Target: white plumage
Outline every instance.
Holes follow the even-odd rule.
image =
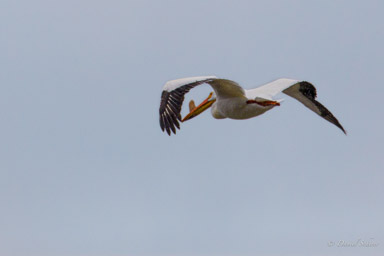
[[[280,105],[281,100],[274,100],[274,96],[282,92],[294,98],[325,119],[338,127],[345,133],[344,129],[338,121],[329,110],[316,100],[316,88],[309,82],[283,78],[274,81],[254,89],[244,90],[240,85],[233,81],[225,79],[220,79],[214,76],[198,76],[168,81],[164,86],[161,98],[160,111],[160,125],[163,131],[167,131],[167,134],[176,133],[176,128],[180,129],[179,121],[185,121],[194,117],[203,112],[207,108],[211,107],[211,112],[213,117],[219,119],[223,118],[240,119],[248,119],[260,115],[273,108]],[[191,89],[205,83],[209,84],[214,90],[214,94],[207,98],[203,103],[196,107],[182,120],[180,113],[185,94]]]

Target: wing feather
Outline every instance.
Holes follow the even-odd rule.
[[[176,128],[180,129],[179,121],[181,121],[181,110],[184,99],[184,95],[190,91],[193,88],[204,83],[209,82],[217,78],[214,76],[206,76],[202,77],[193,77],[180,79],[169,81],[164,85],[163,90],[161,97],[161,101],[159,111],[160,118],[159,119],[161,129],[171,135],[171,131],[176,135]]]
[[[210,84],[215,92],[216,98],[245,97],[245,92],[243,88],[235,82],[227,79],[219,79],[214,76],[202,76],[200,77],[191,77],[168,81],[163,88],[159,112],[160,116],[159,120],[161,129],[171,135],[171,131],[176,134],[176,129],[174,128],[180,129],[179,121],[181,121],[181,110],[184,99],[184,95],[190,91],[193,88],[204,83]]]
[[[310,83],[305,81],[302,81],[284,90],[283,93],[284,93],[298,100],[308,108],[339,128],[346,134],[345,130],[336,117],[322,104],[316,100],[317,94],[316,88]]]
[[[306,81],[301,81],[290,79],[282,78],[269,83],[257,88],[247,91],[247,97],[252,98],[260,97],[270,99],[274,96],[281,92],[282,92],[294,98],[300,102],[308,108],[326,120],[337,126],[339,128],[346,134],[345,130],[337,119],[326,107],[316,100],[317,94],[316,88],[310,83]]]

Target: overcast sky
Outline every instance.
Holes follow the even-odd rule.
[[[73,0],[1,0],[0,8],[0,254],[17,256],[144,256],[363,255],[384,255],[384,174],[383,136],[384,4],[382,0],[269,1],[227,1],[197,0],[193,1]],[[251,88],[281,77],[310,81],[317,87],[319,101],[332,111],[347,131],[348,136],[288,96],[281,95],[285,100],[282,105],[261,116],[248,120],[214,120],[208,112],[183,124],[177,135],[170,137],[159,128],[158,111],[162,87],[167,80],[199,75],[214,75],[236,81],[246,88]],[[193,98],[198,104],[212,89],[207,85],[190,91],[185,103]],[[362,246],[362,241],[373,246]]]

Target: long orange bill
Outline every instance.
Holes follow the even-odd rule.
[[[213,94],[212,91],[207,98],[199,105],[197,107],[194,107],[194,102],[192,100],[189,105],[190,107],[190,112],[190,113],[185,116],[181,121],[182,122],[192,119],[192,118],[197,116],[203,112],[211,106],[216,100],[217,99],[214,99],[210,100]],[[193,107],[195,108],[191,109]]]

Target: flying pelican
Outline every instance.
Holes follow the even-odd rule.
[[[329,110],[316,100],[317,95],[316,88],[309,82],[283,78],[271,82],[254,89],[244,90],[240,85],[235,82],[230,80],[217,78],[216,76],[199,76],[179,79],[169,81],[164,85],[161,97],[160,110],[160,125],[161,129],[171,135],[171,131],[176,135],[176,128],[180,129],[179,121],[183,122],[189,120],[198,115],[210,107],[212,116],[217,119],[229,118],[232,119],[248,119],[260,115],[273,108],[280,105],[281,100],[274,100],[272,97],[282,92],[298,100],[308,108],[326,120],[332,123],[338,127],[346,134],[346,132],[342,126]],[[204,83],[209,84],[214,90],[201,104],[196,107],[193,101],[190,102],[190,113],[182,119],[180,114],[185,94],[195,87]]]

